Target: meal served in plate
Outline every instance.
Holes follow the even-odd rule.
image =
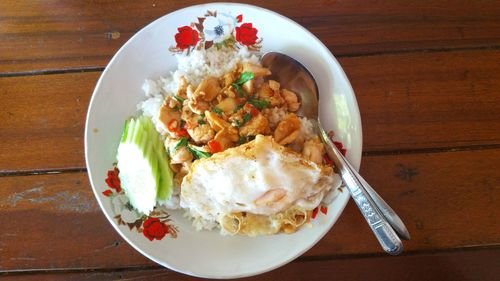
[[[235,234],[251,236],[284,232],[292,233],[309,222],[313,210],[323,203],[331,201],[341,181],[329,163],[323,146],[310,121],[297,115],[301,105],[296,93],[280,86],[280,82],[270,79],[271,72],[260,64],[260,54],[245,47],[238,49],[223,47],[206,49],[194,49],[189,54],[176,54],[179,64],[177,70],[157,80],[146,80],[143,86],[146,98],[137,106],[141,113],[139,117],[127,120],[117,156],[121,185],[134,208],[147,215],[158,205],[171,209],[183,208],[197,230],[219,228],[222,234]]]

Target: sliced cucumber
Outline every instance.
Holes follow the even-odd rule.
[[[169,158],[163,145],[163,141],[158,137],[158,134],[154,127],[154,125],[152,122],[148,122],[148,130],[151,135],[151,139],[155,140],[154,145],[154,151],[157,153],[159,169],[159,180],[157,192],[157,201],[165,201],[169,199],[172,193],[173,189],[173,173],[169,165]]]
[[[148,215],[154,208],[157,200],[167,200],[171,197],[172,190],[173,174],[168,164],[169,162],[168,155],[163,147],[161,137],[155,129],[149,117],[142,116],[138,118],[132,118],[126,121],[120,144],[118,148],[117,159],[117,166],[120,171],[119,176],[122,187],[130,201],[131,205],[140,212]]]

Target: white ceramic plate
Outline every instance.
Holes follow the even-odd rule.
[[[325,46],[313,35],[297,23],[272,11],[250,5],[220,3],[194,6],[179,10],[164,16],[145,27],[128,41],[116,54],[105,69],[94,91],[88,112],[85,134],[85,156],[90,180],[97,199],[104,213],[113,226],[127,242],[144,255],[157,263],[176,271],[195,276],[214,278],[234,278],[254,275],[274,269],[291,261],[312,247],[328,232],[340,215],[349,199],[347,192],[342,193],[330,204],[326,215],[320,213],[312,223],[312,228],[304,227],[294,234],[288,235],[284,234],[252,238],[235,236],[222,236],[216,231],[197,232],[179,211],[169,212],[171,221],[150,220],[146,223],[144,218],[132,222],[137,218],[123,206],[123,196],[117,195],[117,190],[109,187],[113,185],[113,178],[106,174],[113,166],[120,137],[125,119],[136,113],[136,104],[144,98],[141,86],[145,78],[157,79],[160,75],[176,69],[176,59],[168,49],[170,45],[175,45],[174,35],[178,32],[177,27],[189,25],[209,11],[243,16],[243,23],[250,22],[258,31],[258,37],[263,39],[261,52],[274,51],[282,52],[302,62],[316,78],[321,96],[320,110],[322,121],[327,130],[333,130],[346,149],[348,158],[355,167],[359,167],[361,158],[362,137],[359,111],[353,91],[345,74],[337,61]],[[142,232],[146,231],[157,238],[151,241]],[[177,231],[177,238],[170,237],[174,226]],[[167,228],[171,231],[160,240],[161,236]],[[121,215],[122,221],[118,220],[117,215]],[[108,184],[104,182],[108,176]]]

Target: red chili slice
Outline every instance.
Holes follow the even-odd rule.
[[[176,136],[181,137],[189,137],[189,134],[186,129],[180,129],[175,131]]]
[[[213,154],[222,151],[222,147],[220,143],[218,141],[214,140],[210,140],[208,143],[208,144],[210,151]]]
[[[334,144],[339,150],[342,154],[344,156],[346,156],[346,149],[344,148],[342,143],[341,142],[333,141]]]
[[[250,114],[254,117],[258,115],[259,113],[259,111],[254,107],[252,107],[250,111]]]
[[[325,165],[332,166],[334,164],[333,161],[329,158],[327,154],[326,153],[323,157],[323,161]]]

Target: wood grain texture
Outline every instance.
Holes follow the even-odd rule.
[[[80,74],[72,74],[33,76],[10,78],[0,78],[0,136],[0,171],[43,169],[60,168],[84,167],[83,138],[86,114],[91,94],[100,73],[88,73]]]
[[[421,53],[345,58],[341,61],[357,95],[363,122],[364,151],[390,151],[480,145],[500,145],[500,104],[498,100],[500,93],[500,50],[434,53]],[[73,168],[84,168],[83,141],[84,121],[89,100],[99,73],[73,73],[61,74],[0,78],[0,138],[0,171],[6,172],[10,171]]]
[[[500,246],[500,228],[497,221],[500,216],[498,205],[500,198],[500,176],[492,167],[500,166],[500,149],[489,150],[365,157],[362,166],[362,173],[384,199],[390,203],[406,223],[413,239],[405,244],[407,253],[491,245]],[[0,224],[2,228],[0,235],[0,271],[55,269],[73,269],[88,268],[92,269],[121,268],[154,265],[121,239],[98,209],[85,173],[62,173],[64,174],[0,177]],[[332,230],[314,247],[306,253],[305,257],[337,258],[355,255],[384,254],[354,204],[350,203]]]
[[[420,281],[431,277],[433,280],[448,281],[472,280],[495,281],[500,274],[498,263],[500,256],[500,249],[489,249],[449,253],[425,254],[408,256],[343,259],[320,261],[294,262],[273,271],[253,277],[237,280],[248,281],[256,280],[263,281],[285,280],[296,281],[303,280],[314,281],[337,280],[365,281],[370,280],[397,281]],[[53,281],[62,280],[74,281],[79,280],[180,280],[184,281],[201,279],[180,274],[169,270],[154,267],[150,269],[135,269],[121,271],[101,272],[81,272],[53,273],[8,275],[0,276],[4,280],[12,281],[17,280],[29,281],[33,280],[40,281],[49,280]]]
[[[270,273],[241,280],[446,280],[497,280],[500,275],[500,208],[500,175],[497,171],[500,163],[500,3],[495,1],[442,0],[438,1],[359,0],[343,1],[284,1],[244,0],[249,3],[270,9],[289,17],[309,29],[338,57],[355,90],[363,121],[364,151],[361,173],[392,206],[407,224],[412,237],[403,256],[389,257],[384,254],[354,204],[350,202],[334,227],[319,243],[297,260]],[[0,280],[108,280],[112,279],[143,280],[157,279],[192,280],[197,279],[160,268],[137,252],[116,233],[99,209],[84,169],[83,140],[85,117],[92,91],[102,69],[117,50],[135,33],[151,21],[177,9],[207,1],[193,0],[157,1],[113,1],[18,0],[0,2],[0,226]],[[173,34],[166,34],[166,44],[173,41]]]
[[[362,116],[365,151],[398,150],[460,146],[500,144],[500,51],[451,52],[443,53],[388,55],[339,59],[351,82],[356,94]]]
[[[278,1],[243,1],[270,9],[289,17],[303,25],[323,41],[335,55],[352,55],[366,53],[393,52],[428,49],[471,48],[500,46],[500,10],[496,1],[361,1],[309,1],[305,6],[303,1],[295,0],[287,1],[286,5]],[[180,8],[206,2],[197,0],[181,1],[79,1],[0,1],[0,73],[30,71],[34,70],[104,66],[121,45],[142,27],[159,17]]]

